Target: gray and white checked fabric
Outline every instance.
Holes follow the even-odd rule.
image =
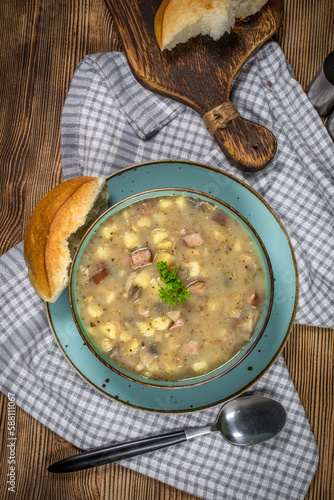
[[[62,156],[64,179],[80,175],[106,176],[129,165],[159,159],[184,159],[209,164],[226,171],[247,182],[265,198],[280,217],[292,241],[299,269],[300,293],[296,322],[329,327],[334,327],[333,222],[333,183],[334,146],[321,121],[294,77],[292,71],[278,45],[272,42],[261,49],[242,69],[233,83],[231,98],[243,116],[266,126],[273,131],[278,141],[278,151],[271,165],[261,172],[254,174],[245,174],[232,167],[207,132],[199,116],[189,108],[147,91],[134,79],[122,53],[98,54],[86,57],[77,68],[63,111],[61,134]],[[14,392],[18,405],[45,425],[78,447],[85,449],[115,441],[121,441],[183,427],[205,425],[215,419],[217,408],[186,415],[164,415],[144,413],[109,400],[86,384],[66,362],[56,344],[48,325],[44,305],[30,285],[23,260],[21,243],[0,258],[0,327],[0,388],[5,394]],[[277,438],[252,448],[234,447],[215,434],[160,451],[123,461],[123,465],[205,499],[242,500],[303,499],[316,468],[318,457],[317,447],[301,404],[282,357],[279,357],[272,367],[252,388],[256,393],[271,396],[282,402],[287,411],[287,426]]]

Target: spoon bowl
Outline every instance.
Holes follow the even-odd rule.
[[[244,395],[225,404],[219,413],[217,421],[213,424],[205,427],[184,429],[163,434],[144,438],[130,442],[100,447],[59,461],[49,466],[48,471],[55,473],[71,472],[90,468],[125,459],[189,440],[213,432],[219,431],[226,440],[235,445],[244,446],[256,445],[275,437],[283,428],[286,421],[286,412],[280,403],[270,398],[252,395]]]
[[[219,431],[227,441],[235,445],[244,446],[254,445],[269,440],[282,430],[286,421],[286,412],[282,405],[278,402],[269,398],[257,396],[246,396],[231,401],[223,406],[219,414],[217,421],[212,427],[212,431]]]

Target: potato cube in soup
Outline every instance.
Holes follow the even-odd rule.
[[[163,330],[167,329],[170,325],[172,321],[172,320],[164,316],[162,316],[160,317],[154,318],[152,321],[152,326],[157,330]]]
[[[94,301],[94,296],[91,294],[87,295],[84,299],[84,301],[86,304],[91,303]]]
[[[120,334],[120,336],[119,337],[122,342],[127,342],[131,340],[132,338],[132,336],[130,332],[125,330],[123,330]]]
[[[101,316],[103,312],[103,309],[97,305],[93,304],[92,304],[87,307],[87,313],[89,317],[94,318]]]
[[[155,330],[152,325],[149,322],[145,321],[141,321],[143,322],[138,322],[137,325],[138,329],[142,335],[146,336],[150,336],[154,335],[155,331]]]
[[[235,241],[233,245],[233,250],[237,251],[238,252],[242,250],[242,242],[239,239],[235,240]]]
[[[101,230],[101,234],[104,239],[110,239],[113,235],[119,228],[120,227],[116,224],[112,224],[105,227]]]
[[[129,343],[128,348],[128,353],[131,354],[137,351],[137,350],[140,346],[140,343],[138,339],[134,339]]]
[[[168,235],[167,231],[163,229],[156,229],[158,230],[154,230],[152,234],[152,240],[154,244],[157,244],[161,242],[166,239],[167,239]]]
[[[98,259],[107,259],[111,257],[112,253],[112,252],[111,248],[107,246],[102,245],[97,247],[95,253],[95,257]]]
[[[133,232],[126,232],[123,237],[123,240],[125,247],[130,249],[133,248],[137,247],[139,245],[139,241],[137,235]]]
[[[173,261],[173,257],[170,253],[163,251],[159,251],[156,256],[155,261],[158,262],[166,262],[168,267],[171,266],[171,265]]]
[[[152,276],[151,272],[147,269],[144,269],[139,272],[139,273],[134,279],[133,283],[136,285],[140,286],[144,289],[145,289],[149,286],[151,279],[152,281]]]
[[[100,326],[100,329],[104,335],[105,336],[111,339],[116,337],[117,329],[116,325],[113,323],[109,322],[105,324]]]
[[[104,303],[108,305],[112,303],[115,299],[116,298],[116,294],[114,290],[108,290],[105,295],[104,298]]]
[[[137,225],[140,227],[150,227],[152,222],[151,218],[148,216],[144,216],[144,215],[138,218]]]
[[[170,199],[166,198],[162,198],[159,203],[162,208],[167,208],[171,206],[172,205],[172,201]]]
[[[156,222],[158,222],[159,225],[163,225],[166,219],[166,215],[165,217],[164,213],[159,212],[155,212],[153,216]]]
[[[165,366],[165,370],[167,374],[171,375],[176,374],[174,373],[178,371],[178,366],[177,366],[174,364],[168,364]]]
[[[204,372],[208,367],[207,361],[203,360],[202,361],[196,362],[193,365],[193,367],[194,371],[199,372]]]
[[[160,286],[158,282],[155,278],[153,278],[150,283],[148,288],[148,292],[151,297],[159,297],[159,290]]]
[[[160,366],[159,368],[158,363],[154,362],[153,362],[148,366],[147,371],[152,374],[160,371]]]
[[[185,208],[186,204],[186,198],[183,196],[177,196],[175,200],[175,202],[178,207],[178,208],[183,209]]]
[[[188,263],[189,275],[190,277],[194,278],[199,276],[201,271],[201,266],[199,262],[196,261],[192,261]]]
[[[168,240],[157,244],[157,249],[160,250],[166,250],[170,249],[173,245],[174,244],[170,241]]]
[[[111,231],[109,226],[104,227],[101,231],[101,234],[104,239],[109,239],[111,236],[112,231]]]

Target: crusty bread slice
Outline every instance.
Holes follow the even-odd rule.
[[[58,185],[45,195],[35,208],[28,223],[24,244],[24,256],[28,269],[29,279],[37,292],[45,301],[55,302],[67,285],[68,281],[69,268],[76,248],[89,225],[108,207],[109,194],[107,184],[103,178],[83,176],[71,179]]]
[[[157,41],[161,50],[171,49],[178,44],[186,41],[190,38],[199,35],[209,35],[215,40],[217,40],[234,26],[237,17],[246,17],[255,13],[265,4],[267,0],[163,0],[159,8],[155,17],[155,32]]]

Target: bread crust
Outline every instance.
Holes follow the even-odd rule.
[[[185,41],[190,38],[199,34],[210,34],[215,39],[219,38],[225,31],[229,31],[235,21],[235,8],[237,0],[163,0],[157,13],[155,23],[155,30],[156,36],[160,49],[172,48],[176,45]],[[213,27],[219,18],[222,23],[222,27]],[[213,16],[209,21],[208,16]]]
[[[83,176],[70,179],[58,185],[45,195],[36,207],[32,214],[27,227],[24,244],[24,258],[28,268],[28,274],[31,282],[38,294],[46,301],[55,302],[68,283],[68,272],[71,261],[71,250],[68,243],[68,238],[86,223],[87,216],[98,199],[102,196],[101,211],[107,208],[108,189],[104,179],[96,177]]]
[[[172,49],[174,46],[200,34],[209,35],[215,40],[219,39],[224,33],[228,33],[235,23],[237,17],[247,17],[259,11],[268,0],[163,0],[156,14],[154,26],[156,38],[159,46],[161,50]]]
[[[156,14],[154,21],[154,25],[155,35],[160,49],[163,50],[162,33],[163,25],[163,21],[165,10],[168,5],[170,0],[162,0],[162,2]]]

